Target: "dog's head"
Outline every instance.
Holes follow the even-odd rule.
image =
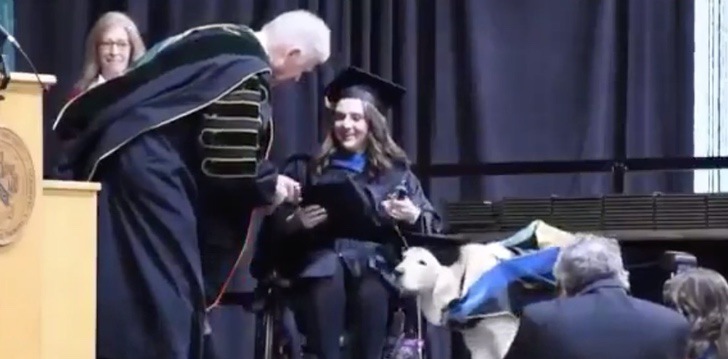
[[[395,268],[395,273],[398,285],[405,294],[415,294],[424,299],[422,310],[428,320],[435,324],[440,324],[442,312],[452,301],[457,300],[475,279],[479,278],[481,274],[497,265],[507,250],[500,245],[486,244],[462,244],[454,246],[442,246],[410,247],[403,253],[402,260]]]
[[[420,293],[431,292],[434,288],[439,276],[445,271],[444,267],[430,250],[422,247],[411,247],[404,252],[402,261],[395,268],[398,284],[405,292],[416,293]]]
[[[475,278],[494,267],[502,260],[512,257],[513,255],[509,250],[497,243],[488,244],[468,244],[453,246],[432,248],[428,247],[412,247],[403,252],[403,259],[395,269],[398,285],[403,291],[408,293],[442,295],[459,295],[460,288],[463,284],[466,288],[472,279],[471,275]],[[465,257],[472,258],[464,261]]]
[[[422,296],[428,304],[424,304],[422,309],[429,321],[439,324],[441,312],[451,301],[456,300],[460,295],[461,280],[463,276],[462,245],[448,246],[424,247],[411,247],[404,252],[402,260],[395,269],[398,285],[405,294]]]

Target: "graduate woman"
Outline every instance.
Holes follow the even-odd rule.
[[[322,359],[341,359],[340,339],[346,327],[353,331],[353,342],[348,344],[355,358],[380,359],[388,332],[388,320],[398,293],[388,279],[392,255],[398,253],[402,245],[401,239],[391,230],[396,224],[401,230],[431,232],[439,230],[440,219],[423,193],[418,180],[409,169],[407,156],[391,137],[384,114],[403,97],[404,88],[356,68],[347,68],[326,89],[325,94],[331,113],[328,133],[318,154],[314,156],[297,155],[288,160],[283,172],[302,184],[304,202],[298,206],[280,207],[271,218],[272,240],[264,242],[276,250],[261,250],[261,257],[256,262],[275,266],[282,275],[293,279],[296,308],[299,328],[306,335],[308,349]],[[327,196],[326,187],[335,188],[341,183],[340,193],[332,188]]]

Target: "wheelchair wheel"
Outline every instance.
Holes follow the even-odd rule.
[[[264,333],[263,344],[263,359],[274,359],[274,354],[275,350],[274,346],[276,342],[275,333],[276,335],[274,316],[269,313],[265,313],[263,320]]]
[[[302,359],[295,356],[299,351],[294,350],[291,346],[292,344],[286,334],[282,324],[276,316],[269,312],[263,312],[259,318],[255,346],[255,359]]]
[[[278,329],[279,322],[278,324],[275,317],[272,313],[264,312],[257,322],[259,323],[256,338],[255,359],[292,359],[285,347],[285,342]]]

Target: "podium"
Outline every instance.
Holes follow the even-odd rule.
[[[43,91],[35,74],[11,73],[9,87],[0,93],[4,98],[0,103],[0,359],[95,359],[96,269],[96,196],[101,185],[93,183],[43,180]],[[41,75],[40,79],[47,86],[55,84],[55,76]]]

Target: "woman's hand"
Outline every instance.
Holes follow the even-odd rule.
[[[388,215],[396,220],[406,222],[410,224],[416,223],[423,211],[413,203],[409,198],[405,197],[404,199],[396,199],[394,198],[383,201],[382,205]]]
[[[328,216],[325,208],[318,205],[312,205],[305,207],[296,209],[287,220],[288,222],[293,224],[298,228],[311,229],[321,224],[327,220]]]

